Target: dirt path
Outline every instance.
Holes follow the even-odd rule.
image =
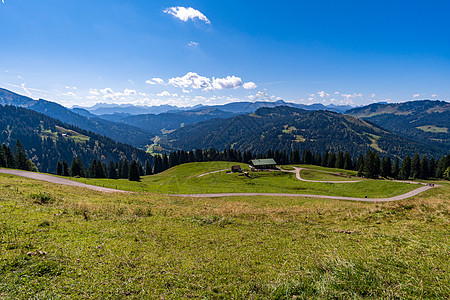
[[[313,169],[302,168],[294,167],[294,169],[293,171],[285,170],[281,170],[284,172],[288,172],[295,173],[298,180],[306,182],[325,183],[352,183],[361,182],[361,180],[349,181],[325,181],[309,180],[301,178],[300,172],[303,170],[311,170]],[[327,173],[334,174],[331,172],[321,171],[317,170],[313,170],[314,171],[322,172]]]
[[[222,171],[227,171],[230,169],[222,169],[224,170],[219,170],[205,173],[197,176],[198,177],[203,177],[203,176],[215,173],[224,172]]]
[[[332,196],[322,195],[300,194],[269,193],[227,193],[205,194],[173,194],[168,196],[182,197],[189,198],[218,198],[222,197],[243,196],[263,196],[286,197],[298,197],[315,198],[328,199],[345,200],[367,202],[386,202],[402,200],[412,197],[432,188],[434,188],[430,186],[423,186],[407,193],[393,197],[389,198],[362,198],[350,197]]]
[[[435,187],[439,187],[441,185],[429,186],[425,184],[423,186],[407,193],[389,198],[360,198],[350,197],[332,196],[322,195],[300,194],[270,193],[225,193],[203,194],[170,194],[167,196],[197,198],[213,198],[239,196],[264,196],[287,197],[299,197],[314,198],[331,199],[370,202],[381,202],[396,201],[406,199],[412,197]],[[131,192],[113,189],[90,185],[58,177],[38,173],[0,168],[0,173],[12,175],[59,184],[90,189],[96,191],[108,193],[133,193]],[[299,173],[300,168],[296,168],[297,174]],[[417,184],[424,184],[422,183],[410,182]]]
[[[0,173],[13,175],[38,180],[49,182],[57,184],[72,186],[90,189],[96,191],[108,193],[130,193],[130,192],[102,187],[90,185],[78,182],[71,180],[43,174],[33,172],[21,171],[17,170],[5,169],[0,168]]]

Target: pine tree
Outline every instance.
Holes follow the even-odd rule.
[[[425,179],[429,178],[430,174],[429,173],[429,166],[428,159],[426,155],[424,155],[420,163],[420,178]]]
[[[344,156],[342,152],[343,151],[339,151],[337,156],[336,158],[335,167],[340,169],[344,169],[344,162],[345,164]]]
[[[344,163],[343,168],[347,170],[352,170],[353,168],[352,162],[352,158],[349,152],[347,150],[344,155]]]
[[[64,160],[63,159],[62,166],[62,175],[67,177],[70,176],[68,163]]]
[[[436,164],[434,158],[435,157],[431,157],[429,165],[429,177],[435,177],[436,168]]]
[[[145,175],[152,175],[152,168],[148,159],[147,159],[145,163]]]
[[[421,169],[420,162],[420,158],[418,154],[415,154],[412,160],[411,167],[411,176],[413,179],[417,179],[421,177],[421,173],[420,175]]]
[[[121,177],[121,178],[126,179],[129,177],[129,164],[127,159],[125,158],[123,162]]]
[[[411,170],[411,159],[408,154],[402,162],[402,163],[399,176],[400,179],[405,180],[409,179],[410,174]]]
[[[381,176],[385,178],[391,177],[392,175],[392,169],[391,160],[389,156],[384,156],[386,157],[383,157],[381,165]]]
[[[130,163],[129,175],[128,179],[131,181],[140,181],[139,171],[138,169],[138,165],[136,161],[134,160]]]
[[[116,167],[114,163],[112,161],[109,163],[108,172],[108,178],[111,179],[116,179],[118,178],[117,173]]]
[[[14,155],[10,147],[6,145],[4,145],[4,149],[6,160],[6,164],[7,168],[16,168],[16,165]]]
[[[22,145],[19,140],[16,141],[15,150],[15,167],[21,170],[29,170],[27,161],[28,159],[23,146]]]
[[[392,177],[397,179],[399,175],[400,169],[400,161],[398,157],[396,157],[394,161],[394,163],[392,169]]]
[[[0,167],[7,167],[7,164],[5,151],[3,145],[0,145]]]
[[[63,174],[63,168],[62,163],[58,161],[57,164],[57,175],[62,176]]]

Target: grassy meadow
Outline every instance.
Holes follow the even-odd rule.
[[[393,182],[385,180],[363,180],[357,183],[315,183],[299,181],[294,174],[279,171],[269,172],[250,172],[251,178],[246,177],[242,174],[228,174],[224,171],[197,177],[208,172],[229,169],[237,163],[227,162],[204,162],[202,163],[190,163],[177,166],[159,174],[142,177],[141,182],[135,183],[124,180],[96,179],[76,179],[81,182],[101,186],[129,191],[165,194],[184,194],[250,192],[269,193],[284,193],[305,194],[338,196],[379,198],[390,197],[408,192],[419,187],[413,184]],[[300,174],[307,174],[305,179],[320,180],[353,180],[343,176],[305,170]],[[316,170],[341,173],[354,176],[355,172],[346,170],[334,169],[311,166],[302,166]],[[282,168],[289,169],[288,165]],[[356,180],[362,180],[359,178],[352,178]]]
[[[449,195],[450,183],[407,200],[387,203],[366,203],[308,198],[270,197],[245,197],[186,199],[148,193],[122,194],[104,194],[74,187],[61,186],[7,175],[0,175],[0,299],[65,299],[70,298],[129,299],[178,299],[182,298],[227,299],[338,299],[384,298],[445,299],[450,293]]]

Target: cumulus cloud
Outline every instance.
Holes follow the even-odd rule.
[[[358,98],[362,98],[364,95],[361,93],[355,93],[351,94],[341,94],[342,98],[343,97],[348,101],[352,99]]]
[[[416,95],[415,93],[412,97],[415,99],[420,97],[421,96],[418,92]]]
[[[164,91],[156,95],[159,97],[167,97],[172,95],[167,91]]]
[[[257,87],[254,82],[243,83],[242,78],[233,75],[222,78],[214,78],[216,77],[209,78],[198,74],[194,72],[190,72],[185,75],[181,77],[175,77],[168,80],[168,84],[172,85],[176,87],[182,88],[184,93],[188,92],[188,89],[200,89],[204,91],[208,91],[230,89],[236,89],[243,86],[246,89],[253,89]]]
[[[164,80],[160,78],[153,78],[151,79],[146,81],[146,83],[151,85],[160,84],[164,84]]]
[[[176,87],[187,89],[187,88],[200,89],[208,90],[212,87],[211,83],[211,79],[207,78],[208,77],[201,76],[196,73],[192,72],[190,72],[185,75],[181,77],[176,77],[169,79],[168,83]]]
[[[126,96],[137,95],[137,92],[135,90],[125,89],[123,94]]]
[[[171,15],[185,22],[189,20],[199,19],[199,20],[203,21],[208,24],[212,23],[210,21],[204,14],[197,10],[191,7],[183,7],[179,6],[177,7],[171,7],[164,10],[164,13],[166,13]]]
[[[190,41],[188,44],[188,46],[193,47],[199,46],[199,43],[198,42]]]
[[[218,90],[227,89],[235,89],[241,87],[243,84],[242,79],[238,77],[234,76],[228,76],[225,78],[213,78],[213,80],[212,84],[213,88]]]
[[[243,84],[243,88],[248,90],[257,88],[257,85],[253,82],[247,82]]]
[[[137,91],[129,89],[126,89],[122,92],[116,92],[110,88],[99,89],[101,90],[94,89],[90,89],[89,93],[93,96],[97,96],[101,95],[104,101],[105,100],[116,100],[120,99],[123,100],[127,98],[125,97],[130,97],[138,95]]]
[[[328,97],[331,95],[323,91],[321,91],[316,94],[318,95],[322,98]]]
[[[74,93],[72,92],[68,92],[63,94],[65,96],[69,96],[76,97],[78,96]]]
[[[433,98],[437,98],[439,96],[436,94],[432,94],[431,97]]]

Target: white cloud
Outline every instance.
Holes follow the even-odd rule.
[[[350,99],[361,98],[364,96],[362,93],[361,93],[355,93],[351,94],[341,94],[341,96],[345,98],[348,102]]]
[[[228,76],[225,78],[213,78],[213,80],[212,84],[213,88],[218,90],[227,89],[235,89],[241,87],[243,84],[242,79],[238,77],[234,76]]]
[[[63,94],[65,96],[69,96],[76,97],[78,96],[74,93],[72,92],[68,92]]]
[[[183,7],[180,6],[176,7],[171,7],[164,10],[164,14],[165,13],[172,15],[177,18],[185,22],[187,22],[189,19],[194,20],[194,19],[198,19],[204,22],[208,24],[212,23],[210,21],[204,14],[197,10],[191,7]]]
[[[192,72],[188,73],[182,77],[176,77],[169,79],[168,83],[176,87],[187,89],[187,88],[200,89],[207,90],[211,90],[212,86],[211,83],[211,79],[207,78],[208,77],[201,76],[196,73]]]
[[[268,94],[262,91],[260,91],[255,94],[256,95],[251,95],[247,97],[249,99],[253,101],[254,100],[261,100],[261,99],[265,100],[269,100],[270,98]]]
[[[243,84],[243,88],[248,90],[257,88],[257,85],[253,82],[248,82]]]
[[[190,41],[188,44],[188,46],[193,47],[199,46],[199,43],[198,42]]]
[[[135,90],[125,89],[123,94],[126,96],[137,95],[137,92]]]
[[[439,96],[436,94],[432,94],[431,97],[433,98],[437,98]]]
[[[90,89],[89,94],[98,96],[99,95],[100,95],[99,91],[96,89]]]
[[[77,87],[73,87],[67,86],[64,88],[71,90],[77,90]]]
[[[160,84],[164,84],[164,80],[160,78],[152,78],[151,80],[147,80],[146,83],[151,85]]]
[[[416,95],[415,93],[412,97],[415,99],[420,97],[421,96],[418,92]]]
[[[328,97],[331,95],[323,91],[321,91],[316,94],[318,95],[322,98]]]
[[[376,97],[376,93],[375,95],[374,93],[370,95],[371,98],[375,98]]]
[[[167,97],[172,95],[167,91],[164,91],[156,95],[159,97]]]

